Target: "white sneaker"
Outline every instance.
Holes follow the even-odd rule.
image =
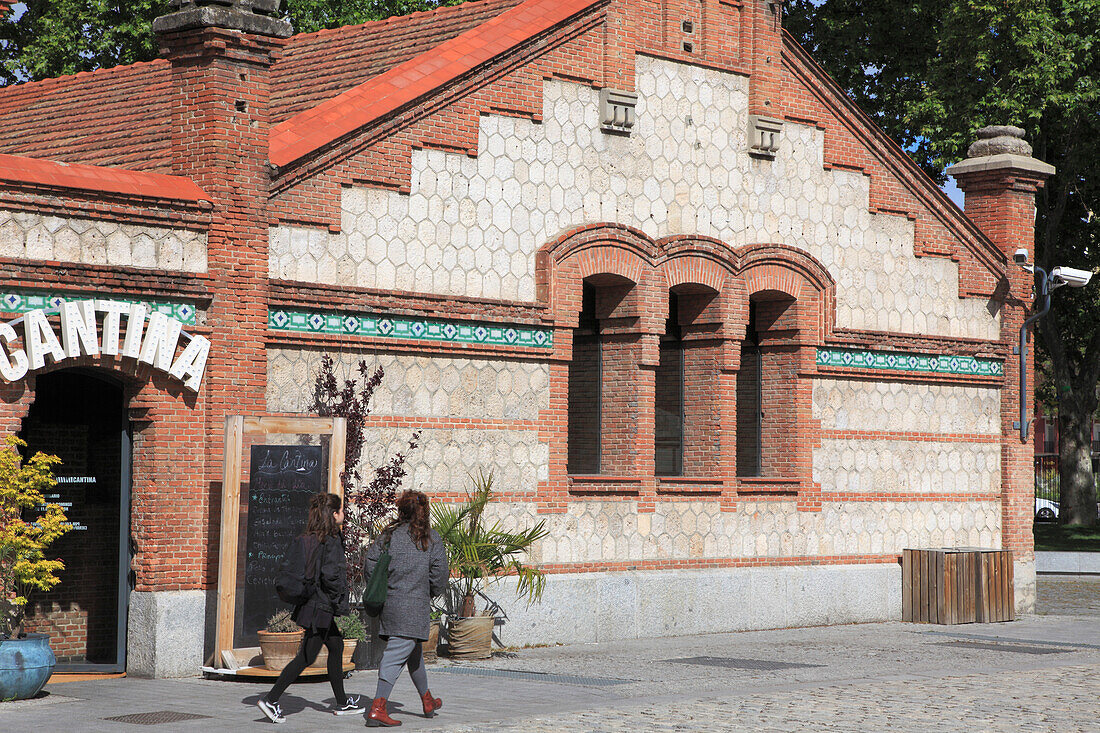
[[[261,698],[257,701],[257,705],[266,716],[274,723],[282,723],[286,720],[282,713],[280,705],[277,703],[268,702],[265,698]]]
[[[365,712],[365,706],[360,701],[361,697],[349,695],[345,704],[332,711],[334,715],[350,715]]]

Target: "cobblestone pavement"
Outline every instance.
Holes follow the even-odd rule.
[[[1100,577],[1083,575],[1069,576],[1044,575],[1037,578],[1037,608],[1039,614],[1100,616]]]
[[[1040,612],[1010,623],[939,626],[895,622],[637,640],[506,651],[480,662],[440,662],[429,667],[430,688],[446,702],[438,717],[424,720],[408,677],[400,679],[390,700],[392,715],[403,722],[402,730],[441,733],[538,733],[563,730],[596,733],[687,731],[885,731],[907,733],[1041,731],[1068,733],[1100,732],[1100,628],[1095,610],[1100,579],[1040,577]],[[215,679],[145,680],[130,678],[49,684],[41,699],[0,704],[1,733],[115,733],[138,729],[123,716],[157,713],[187,714],[194,717],[156,724],[157,733],[252,729],[269,730],[254,703],[272,683]],[[274,730],[282,733],[363,728],[363,717],[331,717],[332,693],[324,680],[294,684],[281,699],[288,721]],[[349,693],[372,695],[376,673],[361,671],[345,682]]]
[[[1098,727],[1096,700],[1100,687],[1095,678],[1100,669],[1096,664],[1039,670],[951,677],[872,682],[863,680],[734,698],[730,696],[588,711],[499,723],[450,726],[423,730],[462,733],[493,731],[500,733],[545,733],[563,731],[622,733],[628,731],[900,731],[953,733],[1040,731],[1096,731]]]

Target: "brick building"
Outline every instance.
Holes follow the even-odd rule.
[[[899,553],[906,547],[985,545],[1014,551],[1017,606],[1033,604],[1031,448],[1018,439],[1015,344],[1031,282],[1004,254],[1031,247],[1035,192],[1051,172],[1011,130],[990,131],[953,172],[968,197],[965,217],[781,29],[782,0],[475,0],[453,8],[298,36],[274,15],[277,0],[179,0],[155,25],[163,54],[155,61],[0,89],[0,368],[0,428],[66,454],[67,501],[89,529],[65,552],[105,589],[96,599],[75,573],[32,618],[68,662],[122,665],[133,675],[192,675],[210,649],[217,575],[223,428],[226,415],[302,414],[323,352],[347,370],[361,357],[387,370],[369,421],[368,463],[382,460],[422,429],[406,484],[445,500],[460,498],[471,469],[495,472],[504,521],[546,520],[552,533],[532,554],[551,574],[543,603],[527,608],[500,594],[508,616],[498,633],[506,643],[595,640],[898,618],[900,611]]]

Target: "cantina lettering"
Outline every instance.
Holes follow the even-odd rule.
[[[64,301],[60,307],[61,336],[60,341],[47,315],[55,310],[33,309],[11,323],[0,323],[0,375],[6,382],[14,382],[45,366],[47,357],[54,363],[82,356],[121,356],[135,359],[171,376],[193,391],[198,391],[203,377],[210,349],[210,340],[200,335],[191,335],[182,331],[182,322],[158,312],[149,313],[148,304],[105,300]],[[188,340],[179,357],[174,356],[181,336]],[[23,348],[14,348],[11,343],[21,338]],[[22,320],[22,334],[14,328]],[[126,325],[123,331],[123,315]]]

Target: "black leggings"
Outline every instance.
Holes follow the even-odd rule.
[[[328,650],[327,670],[330,683],[338,706],[344,705],[347,701],[343,685],[343,671],[342,660],[344,645],[344,639],[333,621],[327,630],[312,628],[306,628],[302,644],[297,654],[282,671],[274,686],[265,698],[270,702],[277,702],[287,687],[298,678],[305,668],[315,661],[323,644]]]

